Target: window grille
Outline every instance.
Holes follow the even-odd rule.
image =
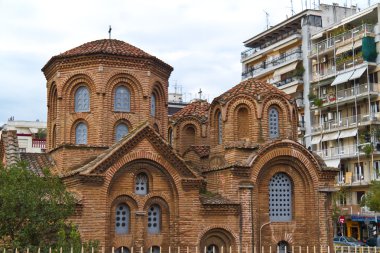
[[[292,186],[290,178],[284,173],[276,173],[271,179],[269,185],[269,211],[270,221],[275,222],[280,222],[291,221],[292,217]]]
[[[89,104],[90,102],[89,93],[88,89],[84,86],[82,86],[78,88],[75,93],[75,112],[88,112],[89,110]]]
[[[148,233],[152,234],[156,234],[160,232],[160,231],[161,211],[159,206],[157,205],[153,205],[149,207],[148,212]]]
[[[213,244],[212,244],[208,246],[207,247],[207,253],[219,253],[219,249],[217,245]]]
[[[148,192],[148,178],[146,174],[145,173],[142,173],[138,174],[135,180],[135,193],[139,195],[146,195]]]
[[[124,136],[128,134],[128,126],[125,124],[121,123],[116,126],[115,134],[115,138],[117,142],[118,141],[121,140]]]
[[[128,247],[123,246],[118,248],[115,250],[115,253],[130,253],[130,251]]]
[[[151,116],[155,116],[156,114],[156,98],[154,94],[152,94],[151,97]]]
[[[130,214],[129,207],[125,204],[120,204],[116,207],[115,224],[115,230],[116,234],[127,234],[129,230],[129,218]]]
[[[114,104],[114,110],[117,111],[126,112],[130,112],[130,93],[128,89],[124,86],[118,86],[115,91]]]
[[[279,137],[279,117],[277,109],[273,108],[270,108],[269,113],[269,137],[271,138],[275,138]]]
[[[154,247],[149,248],[147,252],[148,253],[160,253],[160,247],[156,246],[152,246]]]
[[[76,127],[76,132],[75,130],[76,136],[76,144],[87,144],[87,127],[85,123],[79,123]]]

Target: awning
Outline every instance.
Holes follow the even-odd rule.
[[[329,167],[338,168],[340,163],[340,159],[336,159],[332,160],[325,160],[325,163],[327,167]]]
[[[361,11],[355,14],[341,20],[338,25],[332,27],[327,30],[329,31],[333,30],[350,22],[354,20],[358,20],[359,17],[362,17],[370,13],[376,8],[377,8],[377,5],[372,5],[374,6],[368,7],[368,8]]]
[[[292,94],[296,92],[298,87],[298,85],[292,85],[292,86],[284,88],[285,89],[280,89],[283,91],[287,94]]]
[[[339,137],[340,139],[345,138],[356,136],[358,131],[357,129],[347,129],[349,130],[345,130],[341,131]]]
[[[322,136],[320,135],[318,136],[316,136],[312,137],[311,144],[314,145],[320,143]]]
[[[272,75],[275,76],[281,76],[283,74],[293,70],[297,68],[296,67],[298,63],[299,62],[293,62],[293,63],[279,69],[275,70],[274,74]]]
[[[352,43],[350,43],[346,45],[338,48],[336,51],[336,55],[340,54],[344,52],[352,50],[352,47],[353,49]]]
[[[353,80],[361,77],[366,70],[367,68],[367,66],[366,66],[355,70],[351,77],[350,76],[349,80]]]
[[[339,84],[344,83],[348,81],[352,75],[354,71],[349,71],[342,74],[339,74],[331,84],[331,86],[334,86]]]
[[[334,132],[326,134],[323,135],[322,141],[326,141],[335,140],[338,138],[339,134],[338,130],[337,132]]]

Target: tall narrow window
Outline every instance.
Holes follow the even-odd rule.
[[[269,109],[269,115],[268,119],[269,127],[269,137],[272,138],[278,138],[279,136],[279,115],[277,109],[272,107],[272,108]]]
[[[115,137],[116,141],[117,141],[121,140],[124,136],[128,134],[128,126],[126,124],[122,123],[121,123],[117,125],[115,131]]]
[[[161,210],[159,206],[155,204],[155,205],[150,206],[148,210],[148,233],[153,234],[161,233],[160,232],[161,213]]]
[[[75,133],[75,143],[78,144],[87,144],[87,125],[84,123],[80,123],[76,126]]]
[[[284,173],[276,173],[271,179],[269,183],[269,211],[270,221],[275,222],[282,222],[291,221],[292,217],[292,184],[290,178]]]
[[[115,230],[116,234],[127,234],[129,231],[129,224],[130,212],[129,207],[125,204],[120,204],[116,207],[115,222]]]
[[[88,112],[89,110],[90,99],[89,96],[89,92],[87,88],[88,87],[82,86],[78,88],[75,93],[75,112]]]
[[[151,113],[150,111],[151,116],[155,116],[156,114],[156,97],[153,93],[151,96]]]
[[[135,181],[135,193],[139,195],[146,195],[148,192],[148,178],[146,174],[144,173],[139,173],[136,178]]]
[[[130,111],[130,93],[128,89],[124,86],[119,86],[115,89],[114,102],[114,109],[115,111],[128,112]]]
[[[223,138],[223,132],[222,119],[222,115],[220,111],[219,110],[217,117],[218,117],[217,121],[218,119],[218,129],[217,127],[218,133],[218,144],[222,144]]]
[[[248,114],[248,109],[244,107],[243,107],[239,109],[237,115],[237,121],[238,131],[237,135],[239,140],[241,140],[249,137],[249,122],[248,118],[249,112]]]
[[[130,253],[130,251],[128,247],[124,246],[120,247],[115,250],[115,253]]]
[[[154,247],[150,247],[147,252],[148,253],[160,253],[160,247],[158,246],[152,246]]]
[[[168,140],[170,145],[174,144],[173,143],[173,132],[172,128],[169,128],[168,133]]]
[[[209,245],[207,247],[207,253],[219,253],[219,249],[217,245],[213,244]]]

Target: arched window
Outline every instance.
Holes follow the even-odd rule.
[[[160,247],[158,246],[152,246],[154,247],[150,247],[147,252],[148,253],[160,253]]]
[[[238,131],[237,135],[239,140],[249,137],[249,121],[248,117],[249,113],[248,114],[248,109],[244,107],[242,107],[238,110],[237,117],[237,121]]]
[[[146,195],[148,192],[148,178],[146,174],[144,173],[140,173],[136,176],[135,181],[135,193],[139,195]]]
[[[130,212],[129,207],[125,204],[120,204],[116,206],[115,221],[115,230],[116,234],[127,234],[129,231],[129,226]]]
[[[185,146],[190,147],[191,145],[195,145],[195,134],[196,136],[195,126],[190,124],[185,127],[183,137],[183,141],[182,141]]]
[[[75,133],[75,143],[78,144],[87,144],[87,125],[85,123],[81,122],[76,126]]]
[[[222,115],[220,111],[219,111],[217,115],[217,124],[218,128],[217,126],[218,136],[218,144],[222,144],[223,138],[223,132],[222,119]]]
[[[75,112],[88,112],[89,110],[90,100],[89,95],[89,91],[86,86],[82,86],[78,88],[75,93]]]
[[[151,206],[150,206],[148,210],[148,224],[147,222],[148,228],[148,233],[153,234],[161,233],[160,232],[161,214],[161,210],[159,206],[155,204]]]
[[[151,97],[151,108],[150,115],[152,116],[156,116],[156,98],[155,94],[152,94]]]
[[[128,126],[126,124],[122,123],[121,123],[117,125],[115,131],[115,137],[116,141],[117,141],[121,140],[124,136],[128,134]]]
[[[282,222],[291,221],[292,217],[292,184],[290,178],[284,173],[276,173],[271,179],[269,183],[269,211],[270,221],[275,222]]]
[[[278,248],[278,253],[287,253],[289,250],[289,244],[285,241],[281,241],[277,244]]]
[[[126,112],[130,112],[130,93],[128,89],[124,86],[119,86],[115,89],[114,100],[114,110],[117,111]]]
[[[56,119],[57,115],[57,99],[58,101],[57,89],[55,85],[54,86],[52,93],[52,99],[51,103],[52,117],[54,119]]]
[[[120,247],[115,250],[115,253],[130,253],[130,251],[128,247],[124,246]]]
[[[207,247],[207,253],[219,253],[219,249],[217,245],[213,244],[209,245]]]
[[[268,121],[269,129],[269,137],[272,138],[278,138],[279,136],[279,114],[277,109],[272,107],[272,108],[269,109]]]

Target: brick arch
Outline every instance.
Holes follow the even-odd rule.
[[[75,93],[78,88],[82,86],[82,84],[87,87],[89,91],[90,103],[90,112],[93,112],[95,108],[95,101],[96,95],[95,93],[96,89],[95,85],[90,78],[85,76],[81,75],[79,76],[75,76],[66,83],[67,84],[66,88],[63,93],[62,96],[66,98],[66,103],[64,111],[67,112],[74,112],[75,106]]]
[[[124,80],[131,83],[136,85],[135,89],[137,89],[141,96],[143,95],[142,82],[137,75],[133,72],[128,71],[125,71],[121,72],[111,72],[107,74],[104,76],[104,80],[107,80],[105,86],[102,86],[102,90],[100,92],[102,93],[106,93],[113,89],[113,85],[115,85],[118,83],[118,79]]]
[[[105,106],[110,109],[108,110],[114,111],[114,96],[115,90],[121,83],[129,90],[130,94],[130,112],[135,112],[140,110],[140,103],[137,103],[137,98],[143,97],[143,92],[141,83],[133,76],[129,74],[119,73],[109,77],[104,90],[107,98]]]
[[[155,118],[155,123],[159,123],[159,129],[160,131],[164,129],[166,124],[164,124],[165,120],[165,118],[167,115],[166,105],[167,103],[167,96],[165,90],[163,86],[160,81],[155,81],[152,86],[149,96],[150,96],[149,108],[151,108],[152,98],[153,94],[155,97],[155,115],[154,120]]]
[[[215,126],[215,121],[216,123],[215,119],[217,118],[217,113],[219,110],[222,114],[222,119],[224,122],[225,115],[223,115],[223,112],[222,107],[219,103],[215,105],[214,105],[212,109],[210,107],[209,112],[210,125],[211,127]]]
[[[132,130],[133,129],[132,125],[129,120],[128,120],[124,118],[119,118],[115,120],[112,123],[112,142],[113,144],[116,140],[115,141],[116,129],[117,125],[121,124],[125,124],[128,128],[128,135]]]
[[[261,111],[258,112],[260,118],[263,118],[265,114],[269,107],[273,105],[277,105],[285,114],[286,112],[286,120],[290,120],[291,112],[290,107],[291,109],[291,104],[290,106],[288,99],[287,101],[284,97],[277,95],[271,95],[267,97],[266,97],[263,102]]]
[[[197,239],[197,246],[198,244],[202,252],[203,252],[205,244],[207,244],[207,239],[213,236],[221,237],[221,234],[224,238],[222,239],[226,240],[226,239],[230,241],[230,245],[226,245],[228,246],[232,246],[233,250],[237,245],[239,241],[239,239],[238,235],[233,232],[228,226],[208,226],[200,232]],[[226,248],[224,252],[228,252]]]
[[[247,106],[251,111],[251,112],[256,120],[258,117],[258,109],[259,107],[256,100],[249,96],[244,94],[235,97],[229,101],[226,107],[226,120],[225,118],[226,122],[230,116],[234,117],[234,113],[237,107],[241,106],[241,104],[243,104]]]
[[[90,94],[95,93],[96,93],[96,88],[95,83],[96,77],[91,73],[83,71],[80,71],[72,73],[62,82],[64,84],[60,86],[58,86],[58,96],[62,98],[63,97],[67,97],[72,94],[73,90],[77,84],[81,83],[85,83],[89,86]]]
[[[318,184],[319,180],[319,172],[321,169],[318,162],[312,155],[310,155],[309,151],[302,146],[293,142],[277,142],[279,143],[270,144],[260,149],[257,155],[251,164],[251,177],[252,181],[256,182],[258,180],[260,172],[273,163],[277,159],[284,159],[295,165],[298,164],[298,170],[302,171],[303,170],[308,172],[310,178],[315,188]]]
[[[86,119],[77,117],[78,118],[71,123],[70,134],[70,143],[75,144],[76,142],[76,128],[79,123],[85,123],[85,124],[87,127],[87,144],[85,145],[89,145],[91,144],[90,139],[91,128],[88,121]]]
[[[138,203],[133,197],[128,195],[123,194],[115,197],[111,200],[111,206],[110,204],[111,209],[118,204],[122,203],[133,204],[134,209],[137,209],[138,207]]]

